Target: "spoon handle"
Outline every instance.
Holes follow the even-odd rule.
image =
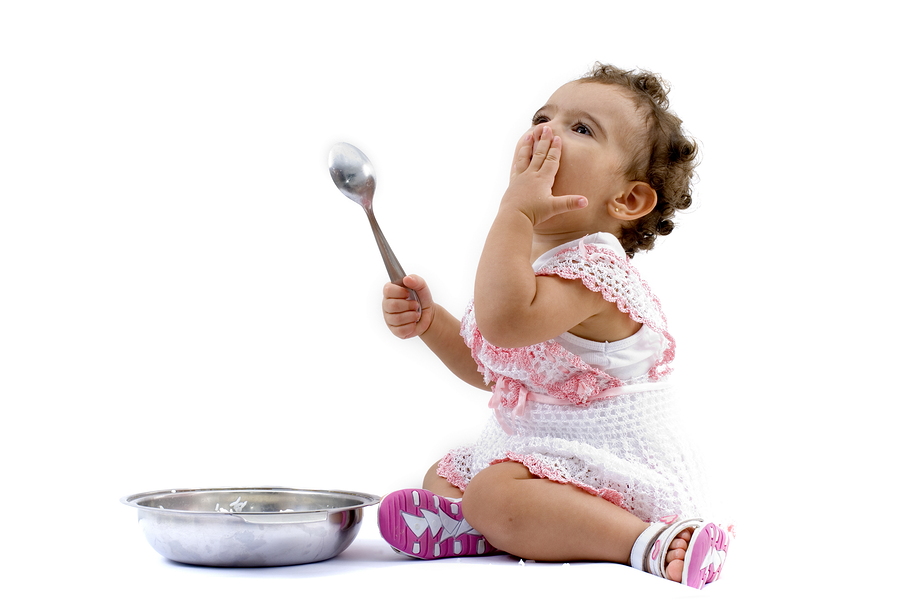
[[[392,250],[385,237],[371,209],[365,211],[369,220],[378,248],[380,252],[389,276],[391,282],[400,286],[404,286],[402,281],[406,274]],[[407,288],[409,292],[407,300],[414,300],[417,304],[419,313],[421,313],[421,304],[415,291]]]

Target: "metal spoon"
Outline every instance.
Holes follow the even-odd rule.
[[[388,243],[375,218],[372,207],[375,185],[374,167],[364,153],[354,146],[347,143],[339,143],[333,146],[329,154],[329,171],[336,186],[345,195],[363,208],[366,213],[390,279],[392,283],[403,286],[402,280],[406,275]],[[416,292],[408,288],[409,292],[407,299],[417,301],[417,311],[421,314],[421,305]]]

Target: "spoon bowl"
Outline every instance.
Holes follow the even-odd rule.
[[[346,196],[367,210],[371,210],[375,187],[375,180],[374,169],[368,157],[360,150],[354,146],[347,143],[339,143],[333,146],[329,154],[329,170],[336,187]]]
[[[406,275],[388,243],[374,215],[372,204],[376,184],[374,170],[371,162],[363,152],[351,144],[343,142],[333,146],[329,154],[329,171],[336,186],[342,193],[363,208],[367,216],[391,282],[403,287],[403,279]],[[421,305],[415,291],[408,289],[409,293],[407,299],[416,301],[418,314],[421,314]]]

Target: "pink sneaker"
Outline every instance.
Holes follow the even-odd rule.
[[[462,556],[474,556],[490,554],[498,551],[478,532],[469,525],[462,514],[460,500],[445,498],[423,489],[406,489],[391,493],[382,499],[378,513],[378,524],[383,538],[398,552],[420,559],[433,559]]]

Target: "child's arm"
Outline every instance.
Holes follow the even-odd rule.
[[[406,288],[389,283],[384,286],[382,307],[385,321],[392,333],[402,339],[419,336],[434,354],[458,377],[469,384],[481,389],[490,390],[471,355],[471,351],[460,334],[460,322],[441,306],[434,303],[429,288],[423,279],[414,275],[404,277],[404,284],[418,293],[421,306],[421,317],[417,314],[414,301],[407,300],[408,292]]]
[[[579,210],[586,206],[586,198],[576,195],[553,197],[552,190],[561,154],[561,139],[553,136],[549,128],[539,128],[520,139],[513,166],[510,185],[501,202],[499,210],[486,241],[476,275],[475,292],[476,317],[480,331],[487,341],[499,347],[519,347],[546,341],[574,328],[592,317],[611,316],[618,312],[613,304],[583,286],[581,281],[534,275],[531,256],[535,225],[562,213]]]

